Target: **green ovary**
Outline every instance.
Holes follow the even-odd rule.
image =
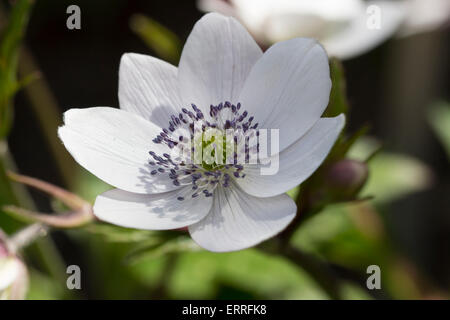
[[[226,162],[227,146],[226,140],[223,134],[219,133],[213,135],[207,136],[206,133],[202,133],[202,135],[200,135],[194,139],[194,149],[195,147],[194,156],[195,162],[196,164],[200,162],[200,149],[202,157],[201,167],[207,171],[213,171],[220,170],[224,168]],[[216,157],[216,152],[222,153],[222,159]],[[219,141],[222,140],[222,143]],[[232,152],[229,146],[230,151]]]

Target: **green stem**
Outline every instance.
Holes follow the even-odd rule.
[[[47,235],[48,228],[42,224],[36,223],[37,224],[32,224],[20,230],[11,236],[8,241],[9,246],[9,250],[15,253],[32,243],[40,237]]]

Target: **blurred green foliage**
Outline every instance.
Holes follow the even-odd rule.
[[[368,201],[329,206],[306,222],[295,234],[292,240],[296,246],[308,252],[312,252],[320,256],[327,261],[341,265],[357,271],[361,274],[365,274],[365,268],[372,264],[379,265],[382,271],[384,288],[391,298],[406,299],[413,299],[420,298],[420,291],[416,283],[421,282],[406,271],[413,268],[395,250],[384,227],[383,217],[381,213],[385,211],[387,204],[403,196],[424,190],[429,187],[432,180],[431,170],[419,161],[407,156],[382,151],[369,161],[370,174],[368,181],[361,193],[362,197],[369,195],[374,197]],[[351,158],[361,160],[365,159],[380,147],[374,139],[363,138],[353,145],[348,155]]]
[[[17,68],[20,51],[20,44],[25,32],[26,27],[33,2],[32,0],[18,0],[13,7],[7,24],[1,35],[0,42],[0,138],[4,138],[7,134],[10,128],[12,119],[12,98],[17,91],[31,80],[31,77],[26,78],[19,81],[17,79]]]
[[[13,99],[15,94],[34,79],[36,74],[29,75],[22,79],[18,80],[17,73],[22,42],[34,2],[33,0],[18,0],[13,2],[7,18],[2,6],[0,6],[0,19],[4,19],[6,22],[0,31],[0,206],[12,204],[33,207],[33,203],[26,189],[18,185],[13,185],[6,175],[7,170],[16,170],[14,160],[8,149],[7,137],[12,123],[13,105]],[[38,240],[26,250],[27,261],[32,260],[46,272],[42,279],[51,275],[48,279],[51,286],[57,288],[62,292],[64,275],[60,257],[51,239],[45,238]],[[24,225],[13,219],[1,211],[0,216],[0,227],[10,235]],[[71,297],[70,293],[66,291],[59,297]],[[34,277],[30,280],[34,283]],[[40,289],[44,289],[43,285]]]
[[[13,166],[13,160],[9,152],[6,137],[11,127],[13,110],[13,98],[16,92],[30,81],[31,77],[17,81],[17,70],[21,41],[24,35],[33,3],[31,0],[19,0],[14,5],[8,18],[3,17],[4,12],[0,11],[0,19],[6,19],[7,22],[0,32],[0,206],[7,204],[17,204],[19,200],[17,193],[14,189],[6,175],[6,171]],[[3,215],[0,218],[2,229],[9,233],[20,225],[10,218]]]
[[[433,105],[430,110],[429,115],[429,120],[437,136],[440,140],[443,146],[447,153],[448,158],[450,159],[450,104],[443,102],[438,102]]]
[[[369,180],[361,192],[361,197],[372,196],[374,203],[385,203],[396,199],[411,193],[422,191],[430,187],[433,181],[433,173],[424,163],[412,157],[396,153],[381,151],[368,162],[370,173]],[[361,160],[367,158],[380,148],[380,143],[372,138],[361,138],[350,150],[348,156],[351,158]]]
[[[155,20],[143,15],[138,14],[131,17],[130,23],[131,29],[144,41],[147,46],[163,59],[173,64],[177,64],[181,53],[181,43],[176,34]]]
[[[349,110],[346,91],[345,73],[342,64],[338,59],[332,58],[330,61],[330,73],[332,82],[332,86],[330,94],[330,101],[328,106],[324,113],[323,117],[333,117],[337,116],[342,113],[347,114]]]

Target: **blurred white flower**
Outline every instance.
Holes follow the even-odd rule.
[[[0,300],[20,300],[25,298],[28,287],[28,274],[27,269],[24,263],[16,256],[8,252],[6,248],[0,243]]]
[[[440,25],[449,17],[449,0],[408,0],[392,1],[332,0],[198,0],[198,7],[204,11],[215,11],[236,17],[245,25],[259,42],[266,45],[296,37],[313,37],[323,44],[329,55],[344,59],[352,58],[367,52],[374,48],[398,32],[404,35],[427,31]],[[371,19],[379,22],[379,27],[370,27]]]
[[[407,8],[406,6],[407,13],[406,18],[400,29],[398,35],[402,37],[424,32],[432,31],[443,26],[450,21],[450,0],[406,0]]]
[[[103,221],[126,227],[157,230],[188,227],[191,236],[202,247],[212,251],[229,251],[247,248],[277,234],[291,222],[297,211],[294,201],[284,193],[302,182],[316,170],[329,152],[344,124],[344,115],[333,118],[320,118],[328,103],[331,84],[327,55],[321,45],[310,39],[298,38],[275,44],[263,54],[261,50],[246,30],[234,19],[211,12],[197,22],[184,47],[178,68],[152,57],[136,54],[126,54],[122,57],[119,74],[119,98],[121,110],[105,107],[68,110],[64,117],[65,125],[59,129],[59,135],[65,146],[78,163],[98,177],[117,188],[106,192],[96,198],[94,214]],[[204,129],[213,128],[223,131],[228,128],[246,130],[259,128],[280,129],[279,154],[279,172],[273,175],[260,175],[260,165],[236,164],[224,165],[175,161],[171,154],[191,138],[197,125]],[[179,129],[186,129],[188,136],[176,134]],[[200,149],[205,147],[200,140]]]

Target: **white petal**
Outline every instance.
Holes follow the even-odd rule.
[[[291,11],[295,11],[298,13],[320,16],[328,20],[346,20],[353,17],[360,12],[363,5],[363,1],[359,0],[338,0],[340,1],[332,0],[302,0],[298,1],[282,0],[282,2],[289,3],[286,7],[286,9],[291,9]]]
[[[204,219],[197,223],[190,226],[189,231],[194,241],[204,248],[210,251],[220,252],[240,250],[253,246],[275,235],[285,228],[292,220],[295,216],[296,212],[296,206],[293,200],[286,195],[268,198],[257,198],[249,195],[233,186],[225,188],[217,188],[215,192],[213,206],[210,212]]]
[[[371,1],[367,3],[367,11],[362,11],[360,15],[356,18],[345,28],[341,31],[321,41],[327,50],[330,56],[334,56],[343,59],[348,59],[365,53],[377,46],[389,38],[397,31],[404,19],[406,14],[404,3],[400,2],[376,1]],[[371,15],[375,20],[377,16],[376,11],[371,11],[371,9],[379,10],[376,8],[379,8],[380,23],[379,28],[374,28],[370,21]]]
[[[258,61],[250,72],[239,99],[243,109],[248,111],[250,116],[255,116],[255,122],[259,123],[259,128],[280,129],[280,151],[294,142],[309,130],[319,118],[328,104],[331,85],[329,70],[328,57],[321,45],[314,40],[303,38],[298,38],[274,44]]]
[[[242,25],[237,22],[234,18],[226,17],[216,13],[211,13],[206,15],[196,23],[184,47],[180,61],[178,72],[180,91],[184,104],[189,105],[193,103],[209,114],[209,105],[227,101],[236,103],[243,84],[252,66],[262,54],[261,50]]]
[[[362,0],[299,0],[295,1],[289,0],[231,0],[235,9],[236,14],[251,31],[255,35],[261,40],[266,43],[273,43],[297,37],[309,37],[320,38],[319,35],[324,32],[330,32],[335,27],[339,27],[337,23],[349,20],[361,12],[363,5]]]
[[[284,12],[286,13],[272,14],[265,22],[264,34],[267,43],[274,43],[300,37],[304,37],[317,39],[321,39],[322,35],[336,28],[340,27],[339,25],[343,21],[330,21],[319,15],[308,14],[306,13]]]
[[[240,178],[236,179],[236,183],[246,192],[252,195],[260,197],[269,197],[284,193],[303,182],[317,169],[327,156],[343,127],[345,122],[344,114],[334,118],[322,118],[300,139],[279,154],[279,159],[278,172],[272,175],[261,175],[260,166],[245,167],[245,178]],[[276,163],[277,159],[277,155],[270,158],[272,164]]]
[[[271,10],[271,14],[266,19],[264,26],[265,37],[272,43],[286,40],[298,37],[308,37],[318,39],[322,39],[326,35],[342,28],[342,26],[360,15],[364,8],[362,0],[328,0],[298,1],[282,0],[276,2],[275,7]]]
[[[399,32],[401,37],[408,36],[419,33],[424,32],[432,31],[442,26],[450,20],[450,1],[446,0],[407,0],[408,11],[406,19]]]
[[[100,220],[124,227],[152,230],[163,230],[181,228],[197,222],[207,215],[212,205],[212,197],[203,197],[193,198],[187,196],[190,192],[191,187],[185,187],[181,189],[165,193],[146,195],[132,193],[117,189],[110,190],[98,196],[94,205],[94,213]],[[176,198],[181,196],[185,196],[185,200],[181,201]]]
[[[235,16],[235,10],[232,5],[224,1],[220,0],[197,0],[197,6],[201,11],[206,12],[215,12],[220,13],[224,15],[231,16]]]
[[[5,289],[15,282],[16,281],[19,274],[20,268],[20,261],[13,257],[4,257],[0,258],[0,291]]]
[[[255,20],[258,13],[261,17],[259,21],[263,22],[265,18],[269,20],[271,15],[275,15],[291,13],[296,15],[300,18],[302,16],[310,16],[315,15],[330,20],[344,20],[352,17],[361,10],[362,4],[362,0],[299,0],[295,1],[289,0],[231,0],[231,1],[246,21],[253,16]]]
[[[177,114],[181,111],[182,106],[179,96],[177,80],[177,68],[170,64],[158,59],[144,55],[131,53],[127,53],[122,56],[120,64],[119,77],[119,100],[121,109],[140,115],[146,119],[151,121],[160,127],[167,127],[170,119],[170,115]]]
[[[137,115],[122,110],[105,107],[96,107],[84,109],[72,109],[64,113],[65,125],[59,128],[58,133],[66,148],[80,165],[104,181],[118,188],[132,192],[141,193],[153,193],[169,191],[177,188],[166,175],[150,175],[151,168],[148,163],[150,159],[149,150],[161,155],[167,151],[164,145],[152,143],[152,139],[159,133],[160,129],[150,122]]]

